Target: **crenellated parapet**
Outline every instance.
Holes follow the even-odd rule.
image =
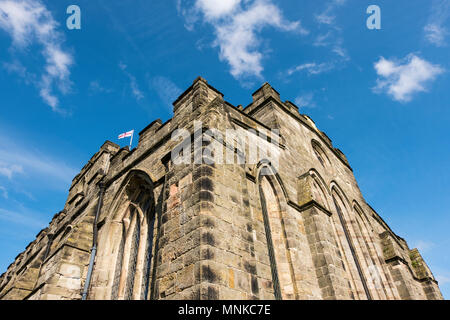
[[[369,206],[362,195],[347,158],[309,116],[302,114],[294,103],[282,100],[279,93],[267,83],[253,93],[252,102],[246,108],[233,105],[201,76],[173,103],[174,116],[165,122],[157,119],[140,131],[138,145],[132,149],[106,141],[74,178],[64,207],[15,260],[0,278],[0,299],[28,300],[79,299],[324,299],[386,300],[407,299],[442,299],[437,282],[418,250],[409,248],[406,240],[395,234],[377,212]]]

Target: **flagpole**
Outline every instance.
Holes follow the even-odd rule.
[[[131,152],[133,138],[134,134],[134,130],[133,129],[130,141],[130,150]]]

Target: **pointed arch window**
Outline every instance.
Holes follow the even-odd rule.
[[[312,170],[309,172],[312,178],[312,191],[314,199],[326,209],[328,210],[329,208],[326,193],[323,180],[320,176],[316,171],[312,169]]]
[[[271,167],[263,167],[260,172],[258,180],[263,221],[267,245],[275,299],[279,300],[284,299],[297,299],[297,292],[291,255],[286,237],[286,232],[283,217],[286,209],[280,199],[282,191],[276,177]]]
[[[335,194],[332,195],[333,202],[336,209],[339,220],[345,237],[345,242],[349,249],[351,254],[348,258],[350,261],[350,258],[356,269],[359,277],[364,290],[364,292],[369,300],[373,300],[371,295],[360,263],[355,249],[349,229],[348,220],[347,222],[346,214],[344,214],[343,210],[346,210],[344,205],[340,197]]]
[[[323,167],[326,168],[329,164],[329,160],[325,152],[322,148],[320,144],[316,140],[312,140],[312,147],[315,154],[317,158]]]
[[[152,261],[153,251],[153,236],[155,221],[153,193],[148,188],[142,187],[138,187],[127,205],[121,220],[121,235],[120,245],[117,256],[112,289],[112,299],[123,300],[145,300],[149,298],[151,278],[151,274],[150,270]]]
[[[282,297],[279,278],[278,273],[274,247],[272,238],[272,234],[270,226],[269,210],[268,205],[270,205],[267,198],[268,196],[268,192],[272,191],[269,183],[266,177],[261,175],[260,178],[262,179],[259,188],[264,224],[267,244],[271,270],[272,278],[272,282],[274,291],[274,295],[276,300],[281,300]]]

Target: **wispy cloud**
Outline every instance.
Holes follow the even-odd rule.
[[[314,46],[318,47],[322,47],[329,46],[332,42],[332,33],[333,32],[329,31],[328,32],[317,35],[313,43]]]
[[[436,274],[436,279],[438,282],[440,286],[450,283],[450,272],[444,273],[446,274],[440,273]]]
[[[330,47],[332,52],[337,55],[340,61],[338,63],[342,64],[350,59],[349,55],[343,45],[344,41],[342,33],[342,29],[339,27],[335,13],[337,8],[341,7],[347,3],[347,0],[331,0],[326,3],[325,8],[321,13],[315,15],[315,19],[319,26],[321,31],[324,28],[328,31],[324,32],[320,32],[316,37],[313,43],[313,46],[320,47]]]
[[[90,94],[107,93],[111,93],[113,90],[109,88],[104,87],[98,80],[94,80],[89,83],[89,87],[88,90]]]
[[[4,139],[0,139],[0,177],[3,176],[10,180],[17,182],[18,179],[26,179],[27,183],[32,183],[36,184],[40,181],[46,181],[46,184],[40,187],[55,187],[62,190],[67,190],[73,178],[79,170],[72,168],[63,161],[29,147],[8,141]]]
[[[47,152],[31,143],[26,143],[21,140],[18,133],[1,128],[0,133],[0,222],[1,228],[0,233],[10,232],[13,237],[31,236],[40,229],[46,226],[51,212],[35,210],[37,200],[31,192],[35,192],[40,196],[50,192],[56,197],[65,196],[72,180],[79,170],[71,166],[61,158]],[[34,203],[29,208],[30,200]]]
[[[340,64],[348,61],[350,60],[350,58],[347,51],[342,45],[343,42],[342,37],[335,42],[335,43],[332,49],[332,52],[336,54],[340,59],[338,60]]]
[[[319,13],[315,14],[314,17],[319,26],[318,27],[318,31],[314,37],[312,44],[315,47],[322,47],[329,50],[332,54],[332,56],[328,61],[322,62],[318,62],[314,61],[300,64],[289,69],[284,73],[289,76],[295,73],[304,72],[309,75],[316,75],[332,71],[334,69],[343,67],[350,59],[347,51],[344,47],[344,42],[341,29],[338,25],[335,13],[336,9],[346,4],[347,0],[331,0],[325,3],[325,9]]]
[[[347,1],[348,0],[330,0],[326,5],[326,6],[325,10],[320,13],[315,15],[315,18],[318,23],[328,25],[333,25],[335,22],[336,17],[334,14],[335,9],[340,6],[344,5]]]
[[[314,93],[310,92],[299,95],[295,100],[295,104],[300,108],[314,108],[316,107],[316,103],[314,101]]]
[[[23,211],[24,210],[19,211],[7,210],[0,207],[0,220],[6,221],[14,224],[19,225],[26,227],[37,228],[41,228],[45,227],[48,223],[36,217],[38,214],[27,210]]]
[[[409,54],[407,57],[400,61],[386,59],[382,56],[374,65],[375,69],[378,75],[377,84],[373,89],[375,93],[384,92],[391,96],[395,100],[401,102],[407,102],[411,101],[414,94],[418,92],[422,92],[427,91],[426,85],[432,82],[440,74],[444,72],[444,69],[438,65],[434,65],[427,61],[413,54]]]
[[[340,58],[335,59],[325,62],[311,62],[305,63],[292,67],[282,74],[285,75],[290,76],[294,74],[303,72],[310,76],[317,75],[329,72],[336,69],[342,68],[345,64],[345,62],[349,59],[347,55],[345,50],[341,48],[336,48],[333,50]]]
[[[325,24],[330,25],[334,23],[335,21],[335,16],[328,15],[327,12],[324,12],[315,16],[316,21],[320,23],[321,24]]]
[[[6,176],[8,179],[12,179],[13,175],[23,173],[23,167],[19,165],[11,163],[8,163],[0,160],[0,175]]]
[[[120,61],[119,66],[119,67],[129,79],[130,87],[132,94],[137,101],[138,101],[144,98],[144,94],[143,93],[140,89],[137,82],[136,77],[133,75],[127,70],[128,66]]]
[[[434,247],[435,245],[433,242],[421,240],[419,240],[417,241],[412,243],[413,245],[413,247],[417,248],[421,253],[425,253]]]
[[[425,38],[428,42],[438,47],[446,45],[446,38],[449,32],[445,26],[446,22],[449,20],[450,14],[450,1],[446,0],[433,0],[432,4],[431,13],[427,24],[424,28]]]
[[[14,73],[16,74],[28,85],[36,83],[37,76],[33,73],[29,72],[26,68],[21,62],[16,59],[17,60],[15,60],[11,62],[4,62],[3,65],[4,69],[8,72],[13,74]]]
[[[196,22],[201,19],[213,26],[215,33],[215,38],[214,45],[219,47],[219,56],[220,60],[225,61],[230,65],[232,76],[236,79],[250,76],[261,77],[264,69],[262,64],[263,54],[260,47],[261,41],[259,34],[264,27],[273,27],[282,31],[287,31],[296,32],[300,34],[306,34],[309,32],[302,27],[299,21],[292,22],[285,19],[279,7],[273,4],[271,0],[231,0],[227,1],[219,0],[193,0],[189,1],[178,0],[177,8],[180,14],[184,16],[187,29],[192,30]]]
[[[57,30],[58,24],[54,19],[51,13],[40,0],[0,0],[0,27],[11,36],[13,48],[17,50],[22,50],[32,45],[37,44],[41,49],[41,53],[44,59],[42,74],[38,77],[29,72],[20,64],[16,60],[14,63],[4,66],[10,71],[16,72],[27,81],[32,83],[39,89],[41,98],[55,111],[61,111],[59,108],[59,99],[55,93],[55,89],[63,94],[67,94],[70,90],[72,83],[70,79],[70,68],[74,63],[72,55],[66,51],[61,46],[64,40],[63,34]]]
[[[172,110],[171,104],[180,96],[183,90],[181,89],[167,77],[159,76],[152,79],[150,85],[154,89],[165,106]]]
[[[6,188],[2,186],[0,186],[0,191],[3,198],[8,199],[9,196]]]
[[[333,69],[334,67],[334,63],[318,63],[313,62],[309,63],[301,64],[290,69],[287,72],[288,75],[291,75],[295,73],[304,71],[305,72],[310,75],[315,75],[323,73]]]

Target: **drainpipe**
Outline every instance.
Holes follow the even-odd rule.
[[[97,249],[97,245],[98,229],[97,225],[101,207],[102,206],[105,189],[105,186],[103,182],[99,183],[100,190],[99,199],[93,225],[93,244],[91,250],[90,260],[89,265],[88,272],[85,284],[82,295],[82,300],[86,300],[91,281],[93,268],[95,260]]]

